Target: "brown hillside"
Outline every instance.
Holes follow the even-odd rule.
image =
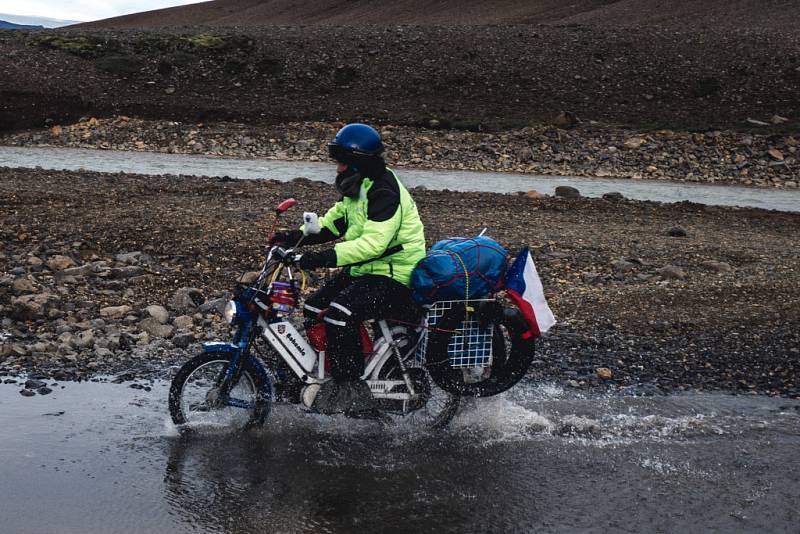
[[[800,14],[800,2],[792,0],[577,0],[570,2],[559,0],[534,0],[530,1],[508,0],[397,0],[393,2],[377,2],[373,0],[320,0],[311,2],[298,0],[216,0],[207,2],[117,17],[79,25],[88,28],[132,28],[145,29],[187,26],[248,26],[294,24],[318,25],[405,24],[442,24],[473,25],[496,24],[561,24],[572,23],[617,26],[664,24],[682,26],[734,26],[744,28],[796,29]]]

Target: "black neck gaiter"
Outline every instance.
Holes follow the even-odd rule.
[[[361,174],[355,170],[352,166],[348,166],[348,168],[343,172],[337,174],[335,184],[338,191],[343,195],[352,198],[358,198],[361,184],[363,178]]]

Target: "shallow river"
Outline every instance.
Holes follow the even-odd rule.
[[[671,202],[689,201],[713,205],[756,207],[784,211],[800,212],[800,191],[670,182],[597,178],[542,176],[522,174],[435,170],[401,169],[401,179],[410,187],[422,185],[430,189],[448,189],[458,191],[485,191],[502,193],[535,190],[552,195],[557,185],[569,185],[577,188],[585,196],[596,197],[608,192],[617,191],[632,199]],[[298,177],[331,182],[336,174],[330,164],[321,163],[252,159],[217,158],[201,156],[63,148],[0,147],[0,167],[41,167],[46,169],[91,170],[103,172],[125,172],[129,173],[222,176],[246,179],[258,178],[288,180]]]
[[[800,523],[800,402],[762,397],[695,395],[656,397],[582,397],[553,386],[521,385],[508,393],[464,407],[449,430],[433,434],[401,423],[385,428],[373,422],[302,414],[294,406],[278,406],[265,429],[248,435],[201,434],[185,439],[168,423],[165,383],[154,382],[149,392],[126,384],[66,383],[47,396],[21,397],[19,384],[0,384],[0,531],[11,533],[102,533],[179,532],[207,533],[372,532],[462,533],[511,532],[796,532]]]

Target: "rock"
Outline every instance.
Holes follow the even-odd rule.
[[[51,393],[52,391],[53,390],[48,387],[44,386],[39,388],[35,391],[41,395],[46,395]]]
[[[569,111],[561,111],[555,118],[553,122],[555,125],[562,126],[569,126],[569,127],[577,125],[581,120],[573,113]]]
[[[86,264],[81,266],[71,267],[63,270],[59,273],[63,276],[84,276],[89,275],[92,271],[92,264]]]
[[[661,268],[656,271],[658,275],[665,279],[676,279],[681,280],[686,278],[686,273],[680,268],[676,266],[672,265],[668,265]]]
[[[113,279],[121,280],[131,278],[140,275],[144,272],[143,268],[139,266],[127,266],[120,268],[112,268],[109,273],[109,277]]]
[[[115,258],[117,262],[124,263],[131,265],[139,263],[139,260],[142,255],[142,251],[135,251],[133,252],[117,254],[116,258]]]
[[[712,260],[708,260],[701,263],[702,266],[708,269],[718,272],[729,272],[733,270],[732,266],[725,262],[720,262]]]
[[[774,148],[770,148],[767,152],[769,156],[773,159],[777,161],[784,161],[784,157],[783,153],[779,150]]]
[[[604,380],[608,380],[612,378],[613,375],[611,370],[605,367],[601,367],[596,369],[596,373],[599,378]]]
[[[55,255],[47,260],[46,265],[53,271],[61,271],[70,267],[74,267],[76,264],[70,257],[62,255]]]
[[[201,289],[185,287],[176,291],[170,302],[170,308],[177,313],[193,313],[205,300]]]
[[[217,298],[208,301],[198,307],[197,311],[203,314],[212,312],[212,311],[220,314],[223,312],[228,300],[229,299],[223,298]]]
[[[25,388],[33,390],[47,386],[46,385],[45,381],[34,379],[30,379],[25,382]]]
[[[612,267],[614,271],[620,273],[624,273],[632,271],[635,267],[634,263],[624,260],[618,260],[611,263]]]
[[[28,389],[24,389],[20,391],[20,393],[21,395],[27,397],[31,397],[35,395],[35,391]]]
[[[94,353],[96,358],[106,359],[112,356],[113,356],[113,351],[107,348],[103,348],[101,347],[99,348],[95,348],[95,349]]]
[[[555,196],[559,197],[568,198],[580,198],[580,194],[577,188],[569,186],[557,186],[555,189]]]
[[[95,339],[93,331],[90,330],[86,330],[79,333],[71,339],[72,346],[79,349],[88,348],[94,345]]]
[[[602,194],[602,198],[605,200],[613,202],[624,200],[625,198],[623,194],[619,192],[610,192]]]
[[[61,302],[60,298],[49,293],[44,292],[32,295],[23,295],[12,299],[11,303],[12,307],[11,314],[11,318],[21,321],[29,321],[43,317],[47,317],[49,313],[57,308]]]
[[[157,320],[161,324],[167,324],[169,317],[169,313],[167,309],[160,305],[150,305],[145,308],[145,312],[151,317]]]
[[[195,340],[195,336],[190,333],[180,333],[173,336],[172,341],[173,345],[180,348],[187,348]]]
[[[259,271],[251,271],[245,273],[241,276],[240,281],[242,284],[249,285],[253,284],[257,279],[260,273]]]
[[[164,92],[169,95],[174,94],[176,90],[175,87],[169,86],[164,89]]]
[[[632,137],[628,139],[624,142],[625,148],[632,149],[638,149],[646,142],[644,138],[638,137]]]
[[[680,226],[675,226],[668,229],[667,234],[671,237],[685,237],[688,235],[687,230]]]
[[[168,338],[172,336],[174,329],[171,325],[162,324],[152,317],[147,317],[139,323],[139,328],[151,336],[158,338]]]
[[[14,293],[18,295],[23,294],[28,294],[36,292],[36,288],[30,280],[26,278],[16,278],[12,284],[12,289]]]
[[[120,319],[126,316],[130,312],[132,308],[127,305],[117,306],[105,307],[100,309],[100,316],[112,319]]]
[[[541,199],[546,198],[546,195],[542,193],[535,190],[529,190],[523,195],[527,198],[532,199]]]
[[[173,325],[176,329],[181,330],[186,330],[191,329],[194,325],[194,321],[192,317],[187,315],[181,315],[183,316],[176,317],[173,321]]]

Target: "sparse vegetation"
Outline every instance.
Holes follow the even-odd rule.
[[[119,41],[115,39],[99,35],[91,34],[54,34],[37,37],[33,40],[33,44],[40,47],[54,49],[58,50],[81,57],[99,57],[105,55],[117,53],[122,49],[121,45]]]

